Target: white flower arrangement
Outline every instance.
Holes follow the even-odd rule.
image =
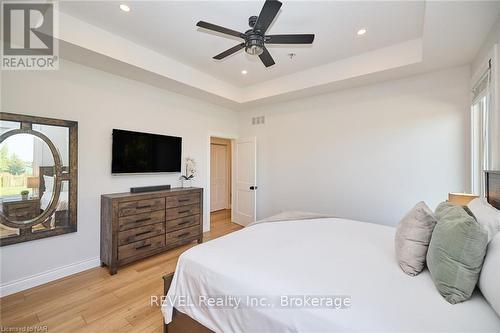
[[[185,167],[185,175],[183,175],[179,178],[182,180],[190,180],[196,177],[196,163],[194,159],[189,157],[186,158]]]

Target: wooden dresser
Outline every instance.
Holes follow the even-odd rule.
[[[22,221],[35,218],[41,214],[40,201],[38,198],[12,200],[10,201],[8,200],[4,201],[2,205],[4,215],[8,217],[13,220]]]
[[[174,188],[169,190],[163,191],[140,193],[125,193],[107,194],[101,196],[101,248],[100,255],[102,265],[108,266],[110,273],[115,274],[120,266],[148,257],[196,240],[201,244],[203,233],[203,188]]]

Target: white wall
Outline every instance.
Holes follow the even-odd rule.
[[[468,66],[399,80],[288,102],[271,105],[251,110],[240,115],[240,136],[257,136],[258,146],[258,218],[286,210],[301,210],[330,213],[339,216],[385,224],[395,225],[407,210],[421,200],[425,200],[432,208],[445,199],[449,191],[463,191],[468,189],[469,87],[470,70]],[[266,121],[264,125],[251,125],[251,117],[265,115]]]
[[[179,174],[127,176],[111,176],[111,134],[113,128],[135,130],[183,137],[183,154],[197,159],[199,175],[192,185],[205,187],[208,183],[207,169],[209,134],[224,133],[235,136],[237,132],[237,114],[229,110],[197,100],[146,85],[73,63],[62,61],[59,71],[2,71],[2,82],[1,111],[26,114],[79,121],[79,163],[78,232],[70,234],[8,246],[0,248],[2,292],[10,292],[97,265],[99,256],[100,194],[128,191],[131,186],[139,186],[165,184],[179,185]],[[205,230],[209,222],[205,214]]]
[[[477,77],[477,76],[488,59],[493,57],[492,70],[493,91],[492,102],[492,112],[491,123],[492,129],[491,138],[492,160],[491,169],[500,170],[500,53],[500,16],[486,38],[472,63],[472,74]],[[496,46],[496,54],[492,54],[495,46]]]

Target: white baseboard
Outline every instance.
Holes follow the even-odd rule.
[[[93,268],[100,266],[100,258],[92,258],[72,264],[64,266],[38,274],[37,274],[0,285],[0,297],[6,296],[11,294],[37,286],[62,278],[74,274]]]

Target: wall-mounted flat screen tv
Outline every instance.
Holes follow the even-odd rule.
[[[168,136],[113,129],[112,156],[112,174],[131,173],[146,173],[169,172],[181,172],[182,138],[180,137]]]

